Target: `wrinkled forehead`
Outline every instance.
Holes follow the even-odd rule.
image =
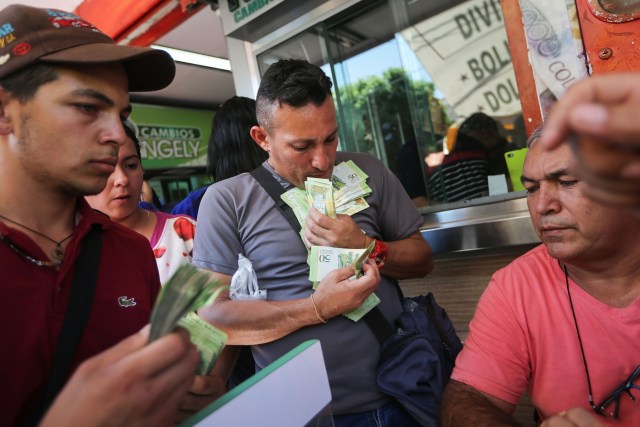
[[[529,149],[527,151],[523,168],[523,175],[533,178],[541,178],[547,175],[561,170],[565,170],[569,172],[574,172],[576,165],[576,158],[569,144],[565,142],[552,150],[546,150],[537,143],[537,140],[533,140],[529,145]]]

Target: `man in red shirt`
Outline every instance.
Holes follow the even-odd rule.
[[[102,243],[93,298],[82,301],[92,307],[65,376],[69,377],[79,365],[140,330],[147,322],[160,285],[153,255],[146,238],[110,221],[106,216],[89,208],[82,196],[101,192],[116,164],[118,150],[126,138],[122,122],[130,114],[129,91],[158,90],[168,85],[175,75],[175,65],[167,53],[147,48],[120,46],[92,25],[69,12],[12,5],[0,11],[0,294],[0,333],[5,344],[0,356],[0,375],[3,385],[0,395],[0,425],[22,425],[36,421],[33,415],[43,403],[65,317],[71,308],[69,301],[72,284],[91,229],[101,229]],[[155,425],[172,423],[179,403],[193,382],[193,373],[198,360],[185,335],[173,335],[146,348],[146,334],[137,334],[79,368],[46,424],[69,425],[66,415],[83,424],[116,421],[124,416],[123,424],[143,423]]]

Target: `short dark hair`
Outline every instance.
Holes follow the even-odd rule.
[[[39,88],[45,84],[56,80],[59,76],[58,68],[51,64],[39,62],[29,66],[10,75],[0,81],[0,86],[12,94],[17,99],[23,103],[32,99]]]
[[[139,140],[136,133],[136,129],[134,124],[129,120],[124,120],[123,125],[126,136],[131,139],[134,143],[135,148],[136,150],[136,154],[141,162],[141,149]]]
[[[476,112],[463,121],[459,128],[459,132],[465,134],[471,131],[478,129],[484,129],[493,131],[498,132],[498,126],[497,122],[493,118],[486,114],[481,112]]]
[[[270,110],[277,104],[278,106],[287,105],[295,108],[304,106],[310,103],[320,107],[325,101],[327,96],[331,96],[332,83],[329,77],[319,67],[304,60],[290,59],[283,59],[271,65],[263,76],[257,94],[256,105],[257,119],[261,127],[268,129],[270,125]]]
[[[222,104],[215,116],[212,124],[213,128],[208,147],[207,171],[215,181],[220,181],[254,169],[260,165],[268,158],[268,154],[253,140],[250,134],[250,129],[257,124],[256,115],[256,100],[244,97],[234,96]]]

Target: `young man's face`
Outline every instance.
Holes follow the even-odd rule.
[[[310,103],[302,107],[296,108],[286,105],[273,107],[271,114],[271,126],[268,131],[263,128],[257,126],[252,129],[252,135],[262,148],[269,152],[269,162],[278,174],[299,188],[304,188],[304,181],[309,177],[330,179],[333,171],[338,141],[338,128],[335,109],[332,98],[328,95],[325,101],[320,107]]]
[[[65,68],[59,68],[59,78],[41,86],[30,100],[22,102],[11,96],[3,96],[4,117],[10,121],[9,149],[14,161],[20,162],[23,179],[30,179],[42,186],[64,194],[76,196],[98,193],[104,188],[108,178],[116,166],[119,148],[126,140],[122,121],[130,112],[127,77],[121,65]]]
[[[629,250],[630,245],[634,247],[640,228],[638,220],[633,218],[630,212],[624,209],[599,204],[586,197],[582,192],[584,184],[576,175],[576,161],[568,145],[564,144],[552,151],[547,151],[534,142],[527,154],[522,175],[523,183],[528,193],[527,202],[532,221],[536,232],[552,257],[571,263],[594,264],[601,262],[610,262],[610,256],[616,257],[620,249]]]

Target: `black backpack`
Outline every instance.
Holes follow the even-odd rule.
[[[402,298],[403,311],[395,321],[393,333],[389,334],[391,326],[378,311],[374,309],[364,317],[368,324],[382,343],[377,372],[377,384],[380,391],[398,401],[417,422],[424,426],[438,426],[439,407],[443,392],[452,372],[456,357],[463,347],[446,312],[436,303],[433,293],[423,296]]]

